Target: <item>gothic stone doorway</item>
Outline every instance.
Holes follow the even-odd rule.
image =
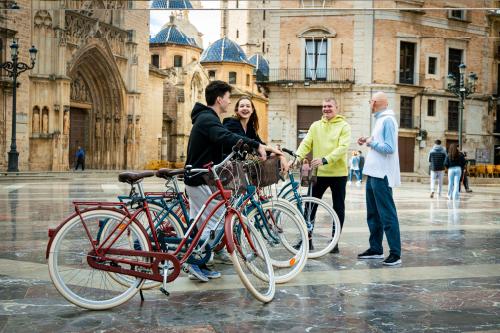
[[[86,154],[89,154],[89,146],[88,111],[80,108],[70,108],[70,120],[69,143],[69,167],[73,169],[76,164],[76,152],[79,146],[83,148]]]

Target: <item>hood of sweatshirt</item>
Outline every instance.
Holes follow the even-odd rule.
[[[192,124],[194,124],[195,121],[200,114],[204,111],[214,112],[212,113],[217,117],[218,117],[215,111],[211,108],[202,104],[197,102],[193,108],[192,112],[191,113]]]
[[[322,122],[325,123],[338,123],[343,122],[345,121],[345,117],[342,115],[338,115],[328,120],[323,116],[321,119]]]
[[[446,151],[444,147],[440,145],[434,145],[432,149],[431,148],[431,152],[439,152],[446,153]]]

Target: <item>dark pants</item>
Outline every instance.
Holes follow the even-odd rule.
[[[78,158],[77,161],[75,168],[76,171],[80,165],[82,168],[82,172],[85,168],[85,162],[84,158]]]
[[[346,191],[347,175],[342,177],[318,177],[316,182],[312,188],[312,196],[321,199],[327,189],[330,188],[332,193],[333,208],[338,216],[340,221],[341,227],[342,228],[344,222],[345,212],[345,201]],[[312,220],[314,220],[317,208],[317,205],[313,205]],[[335,231],[333,229],[332,233]]]
[[[377,253],[383,253],[382,243],[384,231],[388,242],[391,254],[401,257],[401,246],[399,224],[395,204],[393,200],[392,190],[389,186],[387,176],[384,179],[368,176],[366,184],[367,221],[370,232],[369,242],[371,250]]]

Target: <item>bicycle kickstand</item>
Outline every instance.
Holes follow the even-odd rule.
[[[160,290],[165,296],[169,296],[170,294],[167,290],[166,288],[168,275],[169,264],[166,262],[163,267],[163,284],[161,288],[160,286]]]

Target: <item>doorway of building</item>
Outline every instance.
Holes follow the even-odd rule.
[[[88,166],[90,161],[87,157],[89,155],[88,148],[89,147],[88,140],[89,140],[88,133],[88,114],[87,110],[79,108],[71,108],[70,110],[69,153],[69,164],[70,168],[74,168],[76,161],[76,153],[80,145],[85,151],[86,155],[86,161]]]
[[[321,119],[322,115],[322,106],[297,106],[297,148],[308,133],[309,128],[314,121]],[[306,157],[310,160],[312,158],[312,154],[308,154]]]
[[[413,137],[398,137],[398,148],[400,167],[400,172],[414,172],[414,160],[415,138]]]

